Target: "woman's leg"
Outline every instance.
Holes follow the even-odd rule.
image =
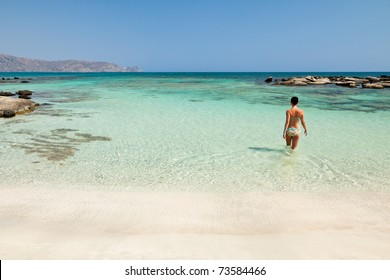
[[[291,144],[292,137],[291,137],[287,135],[286,136],[285,140],[286,138],[286,145],[288,146],[292,145]]]
[[[301,135],[297,135],[293,137],[292,140],[292,144],[291,148],[294,150],[298,145],[299,140],[300,136]]]

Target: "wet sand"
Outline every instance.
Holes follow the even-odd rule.
[[[124,192],[68,190],[42,187],[36,188],[0,187],[0,259],[7,259],[390,259],[390,193],[302,193],[296,192],[248,193]]]

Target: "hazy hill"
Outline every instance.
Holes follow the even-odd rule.
[[[75,60],[49,61],[43,60],[39,60],[28,58],[24,58],[8,55],[0,54],[0,72],[137,72],[142,71],[137,67],[122,67],[112,63],[104,62],[98,62]]]

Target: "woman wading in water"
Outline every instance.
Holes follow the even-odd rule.
[[[292,108],[286,111],[286,120],[283,133],[283,137],[286,141],[287,146],[291,146],[292,150],[295,150],[298,144],[300,136],[300,129],[299,122],[300,120],[304,129],[304,134],[307,135],[307,129],[304,117],[304,111],[299,109],[298,110],[297,104],[298,106],[298,97],[292,97],[291,100],[291,104]]]

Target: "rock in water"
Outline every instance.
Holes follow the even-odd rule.
[[[39,104],[34,102],[30,100],[7,97],[0,97],[0,111],[2,116],[5,117],[10,117],[15,116],[11,113],[6,111],[11,111],[15,114],[22,114],[30,112],[34,110]]]
[[[14,117],[15,115],[15,111],[11,110],[4,110],[2,114],[2,117],[7,118]]]
[[[385,87],[381,84],[377,83],[367,83],[362,85],[363,88],[376,89],[382,89]]]
[[[390,88],[390,82],[381,82],[381,85],[385,88]]]
[[[20,95],[19,98],[26,99],[31,99],[31,97],[26,95]]]
[[[16,92],[16,94],[21,95],[32,95],[32,91],[28,90],[20,90]]]
[[[380,78],[368,76],[367,79],[372,83],[379,82],[380,80]]]
[[[310,82],[316,82],[316,78],[312,76],[306,76],[305,79]]]
[[[266,84],[267,83],[271,83],[273,80],[273,78],[271,77],[269,77],[265,79]]]
[[[32,91],[28,90],[20,90],[15,93],[19,95],[19,98],[27,99],[31,99]]]
[[[356,87],[356,83],[349,81],[345,82],[337,82],[336,85],[339,86],[354,88]]]
[[[0,91],[0,96],[14,96],[15,94],[11,92],[6,92]]]

